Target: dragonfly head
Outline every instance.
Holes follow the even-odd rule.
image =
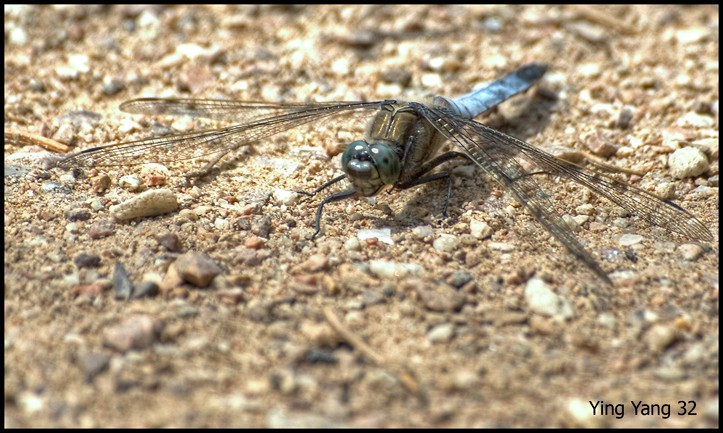
[[[401,164],[398,156],[390,146],[384,143],[378,143],[370,144],[362,140],[357,140],[348,145],[342,157],[342,167],[358,193],[364,196],[373,196],[385,185],[397,183],[401,172]]]

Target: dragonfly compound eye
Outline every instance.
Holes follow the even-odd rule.
[[[371,155],[369,144],[361,140],[350,143],[342,156],[342,166],[344,170],[353,182],[356,180],[367,181],[378,178],[378,173]]]
[[[369,145],[369,149],[371,153],[371,157],[382,181],[386,184],[393,184],[397,182],[399,178],[401,170],[401,164],[398,156],[394,151],[391,146],[383,143]]]
[[[347,148],[342,156],[342,167],[359,194],[366,196],[371,196],[377,193],[384,184],[393,184],[398,181],[401,171],[401,164],[398,156],[388,144],[370,144],[365,141],[359,140],[351,143]]]

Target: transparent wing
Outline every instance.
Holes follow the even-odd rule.
[[[354,103],[349,102],[286,103],[274,103],[262,101],[246,101],[207,99],[177,98],[142,98],[124,102],[119,107],[122,111],[133,114],[156,115],[184,115],[214,119],[237,124],[250,123],[262,119],[308,110],[314,108],[337,107]]]
[[[589,170],[559,159],[520,140],[472,120],[463,119],[442,108],[434,108],[415,104],[415,108],[445,136],[465,150],[473,160],[510,191],[520,203],[527,207],[533,216],[572,253],[605,280],[609,280],[603,271],[573,235],[566,223],[556,214],[548,196],[518,161],[523,159],[551,175],[566,177],[609,199],[629,212],[642,218],[648,222],[692,239],[709,241],[714,238],[703,223],[681,207],[670,201],[661,199],[652,194],[603,174]]]
[[[152,162],[165,163],[190,159],[213,155],[223,155],[236,148],[304,124],[339,115],[378,109],[381,105],[395,101],[317,103],[305,104],[276,104],[270,103],[210,100],[158,99],[140,99],[124,103],[120,108],[129,112],[148,114],[184,114],[207,117],[224,120],[234,120],[241,123],[222,128],[169,135],[113,144],[87,149],[66,158],[59,162],[58,167],[68,168],[79,166],[112,166],[142,164]]]

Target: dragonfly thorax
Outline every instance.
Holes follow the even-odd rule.
[[[385,185],[393,184],[397,182],[401,173],[401,163],[398,156],[391,146],[385,143],[378,143],[370,144],[362,140],[358,140],[349,144],[342,156],[342,168],[358,193],[364,196],[373,196]]]

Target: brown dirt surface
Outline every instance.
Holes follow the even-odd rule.
[[[316,6],[5,6],[5,427],[247,426],[594,427],[717,427],[719,423],[718,210],[719,6]],[[339,173],[339,155],[344,145],[364,135],[364,119],[328,122],[279,134],[236,152],[207,178],[187,184],[182,174],[200,168],[202,161],[182,161],[155,168],[131,166],[66,171],[48,167],[46,147],[79,149],[177,131],[222,126],[217,122],[181,117],[130,115],[117,110],[121,101],[150,96],[305,102],[309,101],[407,99],[433,94],[456,96],[529,62],[547,62],[549,69],[541,84],[479,120],[542,148],[575,154],[596,153],[604,163],[640,174],[614,174],[639,187],[670,198],[706,223],[715,240],[698,245],[630,218],[611,203],[585,193],[579,185],[535,174],[560,212],[579,223],[576,235],[611,277],[609,287],[553,240],[511,196],[483,173],[460,160],[448,163],[455,174],[449,217],[439,214],[445,193],[435,184],[327,205],[319,240],[310,242],[318,199],[298,198],[291,191],[312,190]],[[179,206],[175,211],[120,223],[111,217],[112,206],[159,187]],[[697,154],[704,167],[678,180],[668,159],[681,148]],[[380,230],[361,240],[361,230],[390,228],[390,240]]]

